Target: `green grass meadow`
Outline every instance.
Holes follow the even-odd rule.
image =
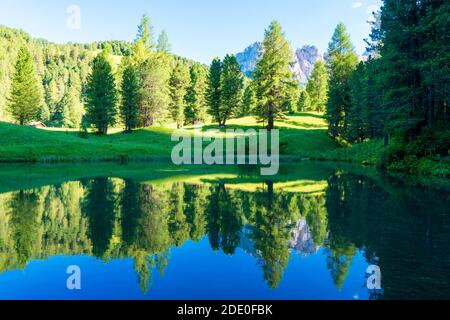
[[[174,129],[169,125],[136,130],[131,133],[124,133],[118,129],[111,130],[111,133],[105,136],[100,136],[90,132],[87,139],[81,138],[77,131],[70,131],[62,129],[38,129],[6,123],[0,123],[0,162],[62,162],[95,161],[147,160],[159,158],[169,159],[173,146],[177,143],[171,141],[171,135]],[[340,147],[327,135],[326,123],[321,114],[313,113],[305,113],[289,116],[275,124],[280,131],[280,153],[287,158],[291,156],[305,158],[319,158],[325,154],[336,150]],[[263,127],[252,117],[230,120],[226,129],[257,129]],[[211,129],[218,129],[217,124],[208,124],[203,127],[204,131]],[[186,132],[193,134],[194,127],[185,127]]]

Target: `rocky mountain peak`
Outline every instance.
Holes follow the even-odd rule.
[[[301,85],[305,86],[309,79],[316,61],[323,58],[316,46],[306,45],[298,49],[293,52],[293,61],[291,65],[291,68],[296,78]],[[255,42],[255,43],[246,48],[243,52],[238,53],[236,57],[243,73],[248,77],[252,78],[252,74],[256,67],[257,62],[261,56],[263,50],[261,42]]]

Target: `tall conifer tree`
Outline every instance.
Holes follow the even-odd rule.
[[[349,36],[343,23],[339,23],[335,30],[331,41],[328,46],[327,65],[329,73],[329,98],[327,104],[326,116],[329,124],[329,133],[334,137],[344,134],[347,131],[349,123],[348,114],[351,106],[350,95],[350,86],[349,84],[351,76],[357,65],[358,61],[358,57],[355,52]]]
[[[290,64],[292,60],[292,53],[289,44],[285,38],[280,24],[276,21],[273,21],[265,33],[265,38],[263,44],[263,53],[262,57],[257,64],[255,75],[258,104],[258,117],[267,122],[267,128],[270,130],[274,128],[274,119],[283,115],[283,106],[285,105],[286,91],[294,80],[293,74],[290,68]]]
[[[217,122],[221,125],[220,109],[221,107],[221,89],[222,67],[222,63],[219,58],[215,58],[212,62],[209,70],[208,79],[208,84],[206,93],[206,97],[208,104],[209,109],[209,113],[214,119]]]
[[[172,72],[169,82],[170,100],[169,108],[172,120],[176,122],[178,128],[181,128],[184,124],[185,118],[184,114],[186,105],[185,100],[187,89],[190,82],[190,78],[189,71],[181,62],[177,62],[176,66]]]
[[[232,116],[237,114],[240,108],[242,102],[243,84],[243,75],[236,58],[234,55],[228,55],[224,58],[220,91],[221,99],[219,117],[219,125],[225,126],[228,119]]]
[[[311,104],[311,107],[313,111],[321,112],[325,111],[326,106],[328,98],[328,76],[326,68],[324,63],[322,60],[318,60],[315,65],[310,78],[307,85],[306,91],[308,92]]]
[[[87,100],[86,109],[89,122],[97,128],[99,134],[106,134],[109,126],[114,125],[116,121],[115,117],[117,113],[116,106],[117,100],[118,100],[114,77],[111,66],[104,54],[100,54],[94,59],[93,63],[92,72],[88,78],[87,88],[86,92]]]
[[[21,47],[18,54],[14,74],[12,80],[10,95],[8,99],[9,103],[8,105],[11,116],[21,125],[23,125],[37,118],[42,102],[39,84],[35,70],[33,59],[29,51],[26,47]]]
[[[131,63],[127,63],[127,64],[123,73],[121,89],[121,95],[122,99],[120,109],[120,113],[122,121],[125,127],[125,132],[130,132],[137,127],[139,118],[140,90],[139,80],[137,74],[135,67]]]

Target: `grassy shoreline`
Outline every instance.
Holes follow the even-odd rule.
[[[116,130],[105,136],[98,136],[92,133],[88,135],[88,139],[79,138],[77,131],[70,131],[62,129],[38,129],[0,122],[0,163],[101,163],[156,162],[171,163],[171,150],[177,143],[171,141],[171,135],[174,129],[170,127],[154,127],[136,130],[132,133],[126,134]],[[327,125],[322,115],[317,113],[298,113],[276,123],[276,127],[280,130],[280,162],[288,164],[299,162],[306,159],[311,160],[340,162],[371,166],[380,166],[383,155],[387,149],[380,140],[371,141],[348,147],[341,147],[327,135]],[[447,177],[450,170],[450,165],[447,160],[434,162],[426,159],[423,164],[418,161],[419,175]],[[230,120],[227,129],[257,129],[262,126],[251,117]],[[203,127],[204,131],[210,129],[218,129],[217,125],[211,124]],[[185,127],[186,132],[193,134],[194,127]],[[384,168],[395,174],[403,172],[389,168]],[[211,137],[224,134],[217,131]]]

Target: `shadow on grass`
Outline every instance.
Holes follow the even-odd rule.
[[[325,117],[323,115],[315,113],[305,112],[298,112],[300,113],[289,114],[289,116],[307,117],[311,117],[319,119],[325,119]]]

